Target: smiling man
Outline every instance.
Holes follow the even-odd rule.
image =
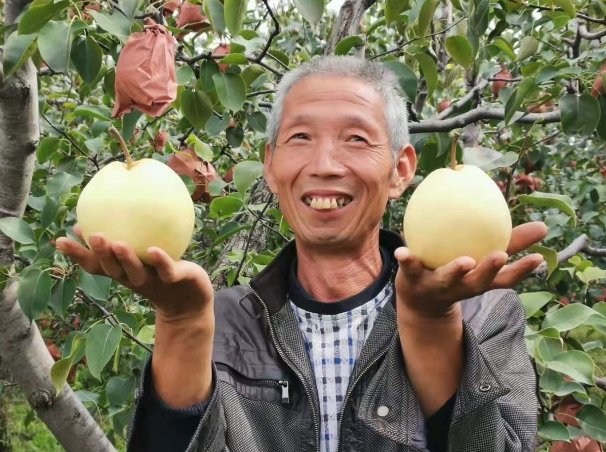
[[[518,297],[511,289],[543,260],[531,254],[507,265],[509,254],[497,252],[478,263],[465,255],[436,270],[428,270],[406,249],[399,235],[379,229],[388,199],[400,197],[416,171],[416,155],[409,143],[405,103],[400,97],[396,77],[379,63],[348,57],[317,58],[286,74],[280,82],[268,128],[268,145],[265,156],[265,177],[296,237],[250,284],[214,292],[207,275],[196,263],[172,260],[161,250],[152,248],[153,266],[144,266],[124,243],[108,243],[101,234],[91,239],[91,250],[64,238],[56,246],[91,273],[108,275],[148,298],[156,309],[156,343],[139,392],[128,451],[355,452],[431,451],[492,452],[532,451],[537,412],[534,375],[523,339],[525,317]],[[507,253],[517,253],[543,238],[547,229],[543,223],[531,223],[516,227]]]

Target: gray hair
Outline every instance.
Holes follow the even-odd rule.
[[[332,56],[315,57],[311,60],[286,73],[278,84],[271,113],[267,126],[268,143],[273,150],[276,146],[285,96],[297,82],[310,75],[321,74],[340,75],[356,77],[371,86],[383,97],[385,105],[385,118],[388,130],[392,154],[395,158],[400,149],[409,142],[407,110],[406,102],[400,94],[400,87],[396,75],[389,69],[381,63],[351,56]]]

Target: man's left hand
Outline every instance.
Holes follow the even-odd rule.
[[[524,250],[544,238],[547,233],[547,226],[542,222],[531,222],[514,227],[507,252],[494,252],[477,264],[471,257],[460,257],[443,266],[433,270],[427,268],[405,247],[398,248],[395,252],[395,257],[399,263],[399,269],[396,277],[395,288],[399,303],[404,303],[407,310],[412,311],[424,317],[442,317],[448,315],[453,305],[459,301],[479,295],[489,290],[501,288],[511,288],[517,285],[544,260],[541,254],[531,254],[507,265],[508,256]]]

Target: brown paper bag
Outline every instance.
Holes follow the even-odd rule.
[[[201,31],[210,27],[210,23],[202,12],[202,5],[194,4],[186,0],[184,0],[180,7],[180,9],[177,17],[176,26],[179,28],[187,28],[194,31]]]
[[[195,152],[192,148],[184,147],[172,154],[167,161],[168,166],[174,170],[178,175],[186,175],[192,178],[196,186],[195,190],[191,197],[193,201],[201,201],[207,203],[211,202],[212,198],[208,190],[208,184],[213,180],[217,178],[218,174],[211,163],[203,161]]]
[[[115,85],[116,100],[111,116],[121,116],[135,108],[148,115],[156,117],[162,114],[176,98],[177,88],[174,58],[175,50],[172,35],[161,25],[146,17],[144,30],[130,35],[120,54],[116,68]]]

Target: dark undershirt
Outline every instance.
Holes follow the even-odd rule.
[[[174,409],[163,402],[154,389],[149,375],[147,379],[148,384],[141,402],[141,428],[136,430],[142,433],[133,439],[134,450],[142,452],[164,452],[168,451],[181,452],[185,451],[207,406],[207,401],[182,409]],[[384,288],[391,276],[389,253],[381,247],[383,267],[379,277],[369,286],[359,293],[341,301],[330,303],[325,303],[313,299],[301,285],[296,277],[296,266],[294,262],[289,273],[288,287],[290,299],[298,306],[308,311],[324,314],[335,314],[353,309],[373,298]],[[439,410],[426,420],[427,438],[427,449],[431,452],[443,452],[447,451],[448,433],[456,396],[454,394]]]

